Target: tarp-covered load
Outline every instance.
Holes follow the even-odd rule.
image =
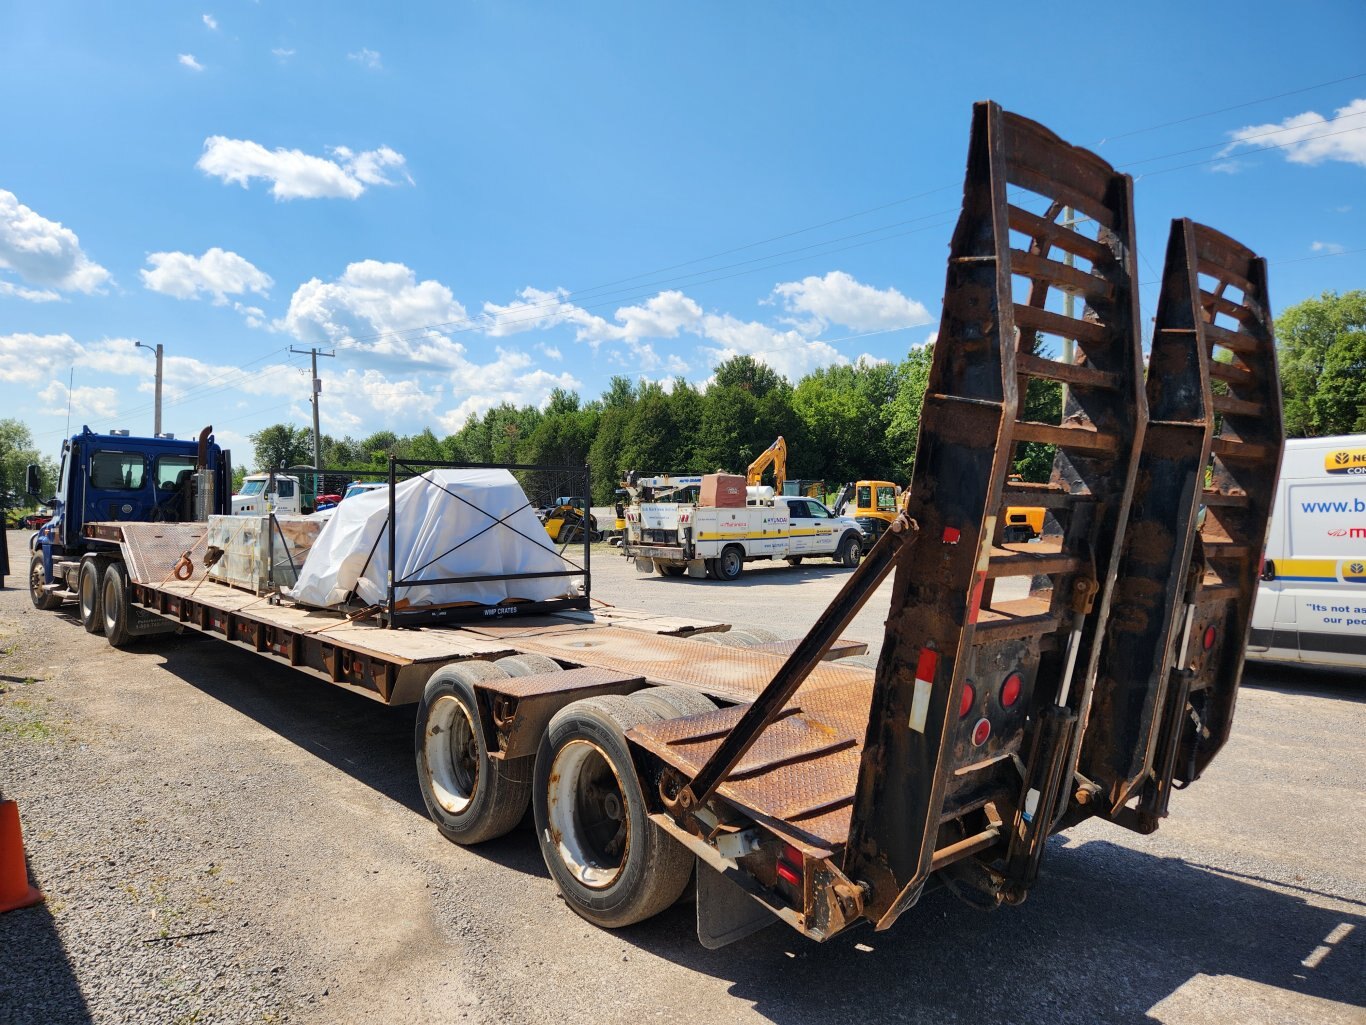
[[[515,478],[505,469],[435,469],[395,487],[396,579],[429,580],[558,572],[577,568],[559,554]],[[283,592],[298,602],[323,607],[341,604],[351,592],[366,605],[386,601],[390,543],[385,524],[389,514],[389,491],[385,488],[354,496],[340,503],[317,538],[294,587]],[[420,585],[396,589],[395,600],[415,606],[469,603],[492,606],[511,600],[543,601],[575,594],[582,577],[553,576]]]

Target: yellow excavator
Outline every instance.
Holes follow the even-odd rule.
[[[774,481],[773,486],[775,494],[781,494],[786,477],[787,446],[784,438],[780,436],[748,466],[746,477],[748,486],[756,486],[760,484],[765,471],[772,467]]]
[[[853,516],[864,532],[865,553],[895,519],[903,490],[893,482],[861,480],[844,486],[835,503],[835,514]],[[1043,507],[1011,506],[1006,508],[1003,540],[1007,543],[1027,542],[1041,536],[1043,531],[1045,511]],[[1011,475],[1011,481],[1020,481],[1019,475]]]

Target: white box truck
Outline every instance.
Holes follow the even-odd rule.
[[[1248,646],[1249,658],[1366,668],[1366,434],[1287,441]]]

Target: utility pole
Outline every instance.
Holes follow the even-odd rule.
[[[154,412],[154,437],[159,437],[162,433],[162,403],[163,381],[163,346],[160,342],[153,346],[135,340],[135,347],[147,348],[155,353],[155,389]]]
[[[290,353],[309,354],[311,358],[312,437],[313,441],[313,465],[315,472],[321,471],[319,409],[319,397],[321,390],[321,382],[318,376],[317,359],[319,355],[330,358],[335,358],[335,351],[322,353],[315,347],[306,350],[290,347]],[[318,486],[315,475],[315,490]]]

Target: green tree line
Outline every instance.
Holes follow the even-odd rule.
[[[406,437],[382,430],[363,439],[322,437],[324,467],[383,467],[390,451],[402,458],[453,462],[591,465],[594,502],[607,503],[626,473],[742,471],[780,434],[788,440],[788,477],[824,480],[829,492],[855,479],[909,480],[933,346],[913,350],[899,363],[864,363],[816,369],[793,384],[750,356],[739,356],[717,366],[712,384],[704,392],[680,377],[667,390],[658,383],[613,377],[604,393],[591,401],[557,388],[544,408],[503,404],[468,419],[458,432],[440,438],[430,429]],[[1294,438],[1366,432],[1366,290],[1341,294],[1327,292],[1286,309],[1276,322],[1287,435]],[[307,465],[313,460],[310,430],[276,424],[252,436],[257,467]],[[1061,399],[1055,383],[1034,381],[1025,396],[1025,419],[1057,423]],[[1048,445],[1021,445],[1015,468],[1027,480],[1047,480],[1054,454]]]

